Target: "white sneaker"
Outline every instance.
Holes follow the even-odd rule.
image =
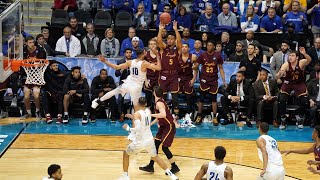
[[[97,103],[98,99],[99,98],[97,98],[93,100],[92,103],[91,107],[94,109],[96,109],[97,108],[99,104]]]
[[[169,176],[171,180],[179,180],[179,178],[173,174],[172,174]]]
[[[123,175],[121,176],[120,177],[118,180],[130,180],[129,176]]]

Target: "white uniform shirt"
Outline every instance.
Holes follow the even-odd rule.
[[[266,142],[266,149],[268,156],[268,161],[267,170],[270,164],[278,165],[279,166],[283,164],[282,157],[280,151],[278,150],[278,146],[276,140],[270,136],[268,135],[261,135],[260,137],[264,139]],[[263,161],[262,153],[260,149],[258,147],[258,152],[259,158]]]
[[[130,74],[125,81],[126,83],[130,83],[138,85],[142,87],[146,78],[146,73],[148,72],[142,72],[141,67],[143,61],[139,61],[135,59],[131,61],[130,72]]]
[[[140,122],[140,130],[135,133],[136,137],[136,141],[140,141],[147,142],[154,139],[153,138],[153,137],[150,126],[151,120],[151,113],[150,109],[146,108],[148,109],[143,110],[139,110],[138,113],[139,113],[141,117]]]
[[[75,36],[71,35],[69,45],[69,53],[70,57],[74,57],[81,54],[81,45],[79,40]],[[67,44],[65,36],[63,36],[57,41],[56,45],[56,49],[54,50],[62,52],[66,52],[68,51]]]
[[[214,161],[210,161],[208,167],[208,169],[206,175],[206,179],[209,180],[213,180],[217,179],[222,180],[226,180],[226,177],[225,179],[224,174],[226,166],[225,164],[217,165],[216,165]]]

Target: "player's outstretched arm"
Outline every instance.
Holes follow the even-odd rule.
[[[159,109],[159,113],[155,114],[151,114],[152,117],[159,118],[165,118],[166,116],[165,105],[161,102],[157,102],[156,106],[157,106],[158,111]]]
[[[277,74],[276,75],[276,79],[280,79],[282,77],[286,75],[286,71],[287,71],[289,65],[288,62],[285,62],[281,67],[281,68]]]
[[[124,63],[118,65],[116,64],[111,63],[103,56],[102,55],[98,56],[98,58],[99,60],[107,65],[112,68],[116,70],[124,69],[128,69],[126,68],[130,67],[131,63],[131,61],[127,61]]]
[[[162,32],[165,27],[165,25],[160,22],[159,27],[159,29],[157,37],[157,44],[161,51],[162,50],[166,48],[166,44],[163,42],[162,33]]]
[[[300,59],[299,64],[300,68],[303,69],[310,63],[312,59],[311,58],[306,52],[305,48],[304,47],[300,47],[299,50],[299,52],[306,58],[301,60]]]
[[[291,153],[302,154],[309,154],[313,152],[314,146],[314,145],[309,148],[296,150],[287,150],[281,151],[281,154],[285,154],[285,156]]]
[[[226,180],[233,180],[233,171],[232,170],[228,165],[225,170],[225,176]]]
[[[194,179],[195,180],[202,180],[203,176],[207,173],[208,167],[208,163],[204,163],[206,164],[203,164],[199,171],[196,175]]]
[[[260,176],[263,176],[265,173],[267,168],[268,160],[268,155],[266,149],[266,143],[264,139],[260,138],[258,138],[256,142],[257,146],[261,151],[262,152],[263,164],[263,169],[261,173],[260,172]]]

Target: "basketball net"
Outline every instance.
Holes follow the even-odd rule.
[[[35,60],[31,59],[28,60],[23,62],[22,66],[24,69],[27,75],[26,81],[25,84],[41,85],[45,85],[44,75],[45,71],[49,64],[47,59],[39,59]]]

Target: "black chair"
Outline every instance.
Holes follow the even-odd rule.
[[[115,20],[115,27],[118,28],[123,28],[125,29],[131,27],[133,23],[132,16],[129,12],[120,12],[116,15]]]
[[[94,24],[96,28],[108,28],[112,26],[112,18],[109,12],[105,11],[99,11],[95,16],[94,20]]]
[[[79,10],[75,12],[74,11],[74,15],[77,19],[79,24],[80,23],[84,23],[82,22],[88,23],[92,23],[93,21],[92,17],[89,11],[82,9],[80,10]]]
[[[64,27],[68,24],[69,20],[69,16],[67,12],[65,10],[61,9],[57,9],[52,12],[51,21],[51,26],[60,27]]]

